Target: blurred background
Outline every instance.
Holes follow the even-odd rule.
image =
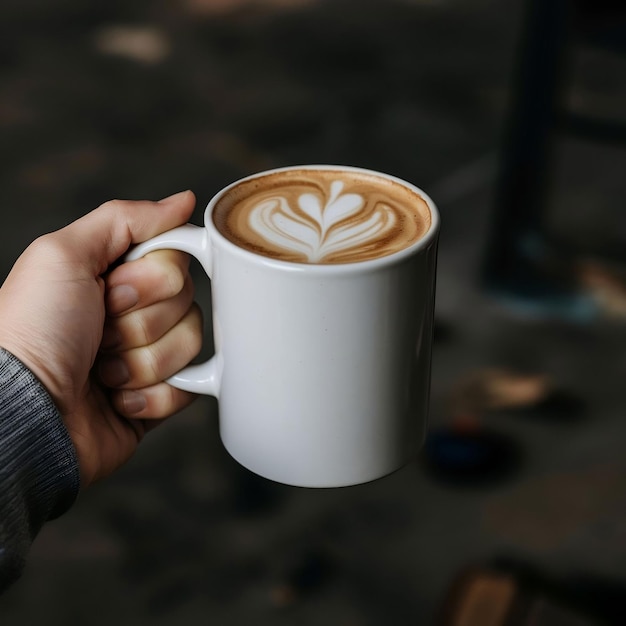
[[[1,625],[280,624],[356,626],[562,624],[623,624],[626,592],[626,457],[625,453],[626,293],[624,279],[626,231],[626,19],[620,2],[571,0],[114,0],[3,0],[0,6],[0,276],[4,279],[15,259],[35,236],[59,228],[110,198],[156,199],[190,187],[198,195],[197,224],[210,197],[228,182],[261,169],[303,163],[333,163],[363,166],[397,175],[425,189],[439,206],[444,224],[440,241],[430,434],[420,458],[394,475],[367,485],[338,490],[308,490],[281,486],[254,476],[233,461],[218,442],[216,401],[206,397],[149,436],[134,459],[116,475],[83,494],[70,513],[48,525],[36,540],[23,578],[0,599]],[[209,283],[194,265],[198,296],[209,311]],[[205,352],[211,352],[209,318]]]

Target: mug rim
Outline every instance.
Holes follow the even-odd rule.
[[[375,170],[354,166],[315,164],[286,166],[262,171],[238,179],[220,190],[211,198],[204,211],[204,226],[219,243],[232,253],[259,264],[282,270],[320,274],[354,273],[366,272],[393,265],[429,248],[437,239],[440,227],[440,214],[434,202],[427,193],[415,185],[396,176]],[[216,204],[230,191],[242,183],[275,174],[295,170],[337,171],[361,173],[392,181],[410,190],[424,200],[430,212],[431,222],[427,232],[411,245],[396,252],[372,259],[346,263],[302,263],[274,258],[250,251],[235,244],[222,234],[215,225],[212,216]]]

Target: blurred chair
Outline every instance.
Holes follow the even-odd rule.
[[[593,305],[571,285],[571,259],[564,250],[557,250],[546,241],[544,222],[547,189],[552,171],[553,139],[557,133],[572,133],[594,140],[626,143],[626,124],[574,114],[563,107],[563,96],[567,89],[568,59],[577,46],[590,45],[626,52],[626,3],[622,0],[527,0],[525,21],[518,53],[518,66],[500,160],[494,207],[482,272],[485,287],[491,292],[531,312],[562,315],[566,317],[585,318],[593,314]]]

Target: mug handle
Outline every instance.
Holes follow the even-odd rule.
[[[205,228],[187,224],[161,234],[132,248],[124,257],[124,262],[134,261],[153,251],[164,249],[178,250],[191,254],[199,261],[209,278],[212,276],[212,272],[209,237]],[[172,386],[185,391],[218,397],[221,377],[221,360],[217,352],[213,357],[204,363],[188,366],[165,381]]]

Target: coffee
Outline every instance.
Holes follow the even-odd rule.
[[[273,173],[241,182],[229,190],[217,201],[212,216],[214,224],[222,235],[239,247],[261,255],[285,261],[314,264],[335,264],[365,261],[389,255],[411,246],[427,233],[431,225],[431,215],[426,201],[415,191],[394,180],[363,171],[303,168]]]

